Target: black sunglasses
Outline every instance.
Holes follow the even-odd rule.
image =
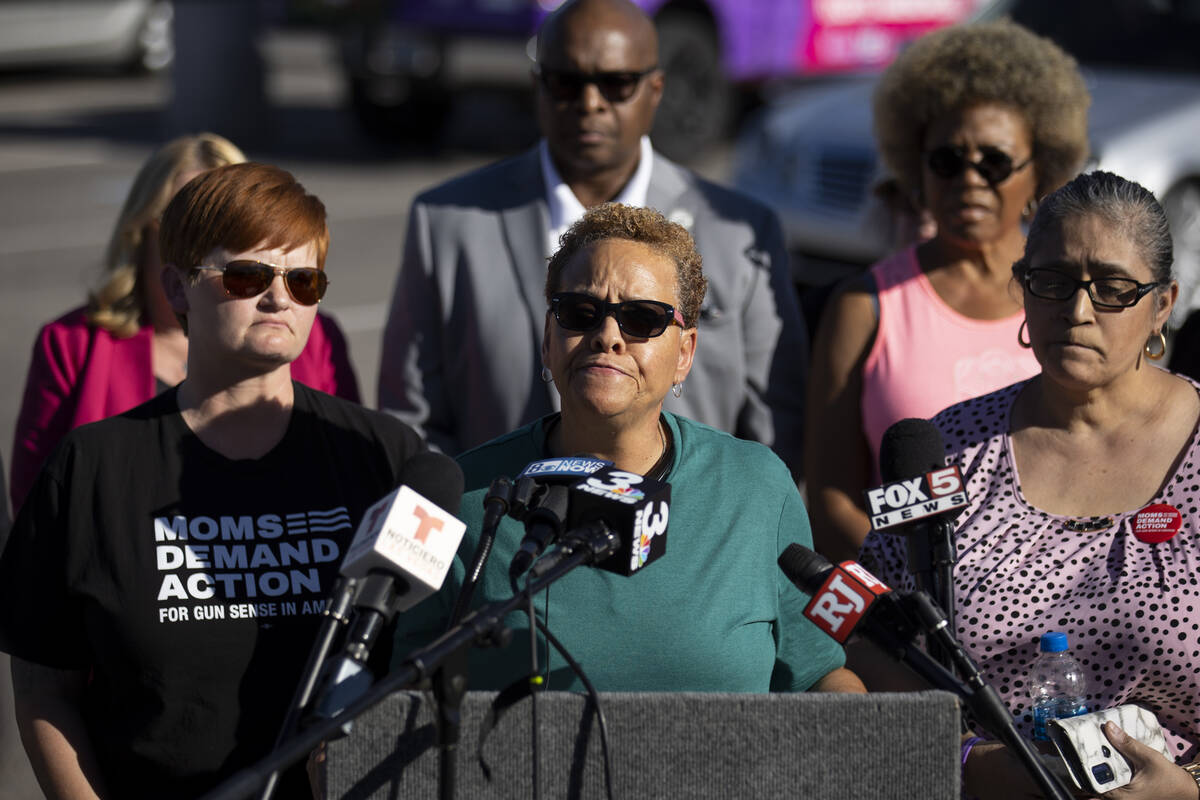
[[[567,330],[585,332],[598,328],[607,316],[612,315],[616,320],[620,331],[636,338],[651,338],[659,336],[674,322],[681,328],[685,327],[683,316],[675,307],[666,303],[650,300],[636,300],[610,303],[583,293],[560,292],[553,295],[551,299],[552,312],[559,325]]]
[[[955,178],[968,168],[973,169],[992,186],[998,185],[1008,179],[1013,173],[1026,167],[1034,160],[1031,156],[1019,164],[1014,164],[1013,158],[1007,153],[995,147],[985,145],[978,147],[980,157],[978,161],[968,160],[965,148],[949,145],[943,145],[929,151],[926,156],[927,166],[934,175],[944,180],[949,180]]]
[[[1136,305],[1144,296],[1160,286],[1160,282],[1142,283],[1126,278],[1098,278],[1090,280],[1081,280],[1054,269],[1044,268],[1032,268],[1025,273],[1024,283],[1029,292],[1036,297],[1047,300],[1064,301],[1071,299],[1082,287],[1095,306],[1106,308],[1124,308]]]
[[[535,65],[534,70],[550,98],[556,102],[573,102],[580,97],[586,85],[594,84],[604,99],[611,103],[622,103],[632,98],[644,78],[658,69],[657,65],[641,71],[611,71],[588,73],[566,70],[557,70]]]
[[[277,274],[282,276],[289,295],[299,304],[307,306],[318,304],[323,297],[329,284],[326,274],[321,270],[309,267],[286,268],[250,260],[233,260],[222,266],[214,265],[201,265],[194,268],[198,270],[221,271],[223,288],[227,296],[238,298],[248,298],[257,296],[265,292]]]

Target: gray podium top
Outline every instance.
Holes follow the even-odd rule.
[[[601,703],[607,722],[614,798],[790,798],[794,800],[885,798],[892,800],[958,800],[960,717],[958,698],[946,692],[914,693],[818,694],[601,693]],[[400,693],[361,717],[350,737],[330,743],[328,757],[329,798],[437,798],[438,772],[432,698],[420,693]],[[599,730],[584,695],[549,692],[538,697],[539,791],[542,798],[606,798]],[[480,727],[495,693],[471,692],[464,703],[461,747],[458,758],[458,799],[531,797],[529,699],[522,700],[502,715],[485,742],[482,756],[491,771],[488,779],[476,758]]]

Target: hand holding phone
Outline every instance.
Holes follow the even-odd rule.
[[[1142,707],[1130,703],[1113,708],[1069,718],[1052,720],[1047,727],[1047,732],[1066,765],[1069,776],[1077,788],[1097,793],[1107,792],[1128,784],[1133,774],[1130,764],[1109,742],[1102,729],[1104,722],[1112,721],[1129,735],[1173,761],[1167,746],[1162,729],[1155,715]]]

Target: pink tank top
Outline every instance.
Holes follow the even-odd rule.
[[[884,432],[893,423],[906,417],[929,418],[950,405],[987,393],[1037,374],[1041,369],[1032,352],[1017,345],[1018,330],[1024,318],[1023,311],[1001,320],[977,320],[960,314],[942,301],[919,266],[913,246],[876,263],[871,269],[879,302],[879,321],[873,345],[864,364],[861,405],[863,429],[871,450],[873,475],[878,479],[879,446]]]

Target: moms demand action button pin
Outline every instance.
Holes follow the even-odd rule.
[[[1166,504],[1153,504],[1139,511],[1133,519],[1132,528],[1134,536],[1140,541],[1153,544],[1167,541],[1182,528],[1182,517],[1180,512],[1173,506]]]

